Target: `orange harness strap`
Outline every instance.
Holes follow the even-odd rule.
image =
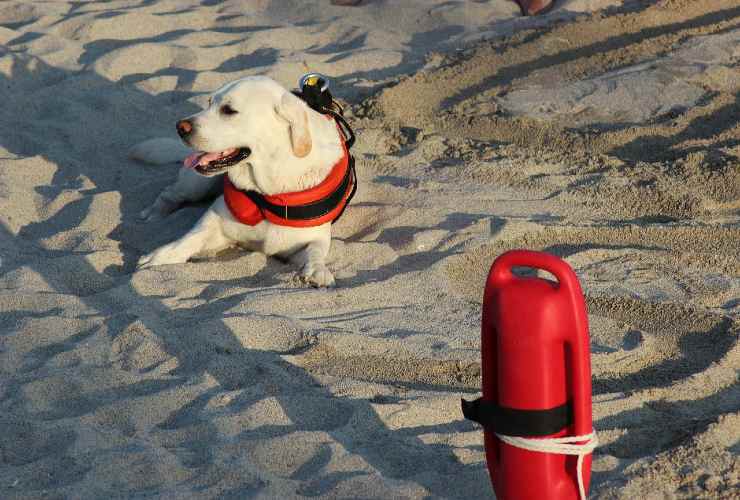
[[[224,176],[224,198],[227,206],[234,217],[242,223],[253,226],[266,219],[277,225],[296,227],[313,227],[338,220],[355,192],[357,182],[354,167],[354,158],[349,154],[346,143],[342,140],[343,156],[332,169],[326,179],[316,186],[302,191],[265,196],[255,191],[243,191],[234,186],[227,175]],[[344,135],[340,131],[340,138]]]

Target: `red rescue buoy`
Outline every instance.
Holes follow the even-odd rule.
[[[550,254],[517,249],[499,256],[492,265],[485,288],[482,316],[482,398],[473,402],[462,401],[465,417],[483,424],[487,465],[497,500],[559,500],[583,498],[588,490],[591,468],[591,451],[596,443],[592,425],[590,352],[586,307],[577,276],[566,262]],[[536,277],[520,277],[511,272],[514,267],[541,269],[553,274],[557,282]]]

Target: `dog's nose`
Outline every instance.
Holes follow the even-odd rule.
[[[192,133],[193,127],[192,123],[188,120],[181,120],[177,122],[176,127],[178,133],[183,139]]]

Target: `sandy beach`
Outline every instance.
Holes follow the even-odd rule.
[[[591,499],[737,498],[740,485],[740,6],[739,0],[563,0],[545,17],[523,18],[516,3],[505,0],[366,0],[356,7],[333,6],[328,0],[137,0],[43,1],[0,1],[0,489],[1,499],[492,498],[480,427],[462,418],[459,400],[479,397],[481,300],[486,273],[495,257],[512,248],[543,250],[562,257],[575,269],[584,291],[590,319],[594,425],[601,443],[594,453]],[[178,165],[150,166],[128,159],[130,148],[151,137],[176,137],[175,121],[200,109],[217,87],[247,75],[268,75],[291,89],[308,70],[328,74],[355,130],[359,191],[335,229],[328,265],[337,279],[334,289],[314,289],[299,282],[294,265],[235,249],[209,259],[136,271],[138,257],[184,234],[208,208],[206,202],[186,206],[162,221],[143,223],[136,218],[177,175]]]

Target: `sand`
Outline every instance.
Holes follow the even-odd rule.
[[[114,1],[3,2],[0,6],[0,332],[0,498],[492,498],[480,428],[460,418],[459,399],[480,394],[480,295],[491,260],[507,249],[522,247],[552,252],[573,265],[586,295],[591,331],[595,426],[602,444],[594,453],[592,498],[732,498],[740,485],[740,159],[740,6],[736,0],[672,1],[565,0],[547,17],[521,19],[517,5],[509,1],[366,0],[356,7],[340,7],[325,1],[118,0]],[[176,175],[177,165],[152,167],[127,159],[129,148],[150,137],[174,136],[174,121],[202,107],[208,92],[243,75],[265,74],[290,87],[308,70],[329,74],[356,130],[360,189],[350,209],[336,226],[329,265],[338,280],[335,290],[317,290],[300,284],[291,265],[236,249],[206,260],[136,272],[139,256],[183,234],[206,209],[207,203],[187,206],[164,221],[142,224],[136,217]]]

